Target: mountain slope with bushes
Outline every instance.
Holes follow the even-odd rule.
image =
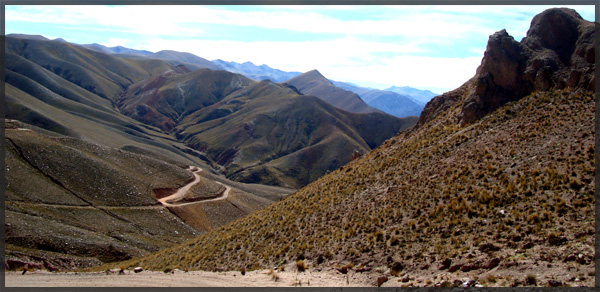
[[[538,76],[534,91],[519,91],[524,95],[508,95],[510,85],[523,85],[527,90],[528,82],[512,83],[502,68],[515,68],[497,54],[511,54],[512,50],[500,49],[511,42],[496,42],[497,36],[506,37],[502,31],[492,36],[477,75],[458,89],[435,98],[425,107],[430,109],[417,126],[390,139],[377,149],[324,176],[278,203],[182,245],[121,264],[161,270],[165,267],[210,270],[266,269],[281,266],[312,270],[333,269],[348,273],[369,273],[375,284],[378,277],[386,275],[391,281],[418,286],[454,286],[469,280],[487,286],[594,286],[595,150],[595,109],[593,79],[594,61],[586,57],[593,39],[593,24],[585,21],[571,9],[550,9],[535,17],[524,43],[532,48],[537,39],[540,45],[522,60],[543,60],[557,65],[553,71],[546,67],[538,67],[538,74],[527,66],[515,71]],[[559,48],[544,42],[551,29],[555,39],[566,40]],[[564,51],[571,53],[571,62],[564,60]],[[568,29],[551,23],[568,23]]]

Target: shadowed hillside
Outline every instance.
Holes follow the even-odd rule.
[[[176,138],[187,146],[205,154],[207,162],[229,178],[237,181],[295,188],[304,185],[350,161],[351,154],[355,151],[366,153],[400,131],[414,125],[416,118],[399,119],[381,113],[353,114],[335,108],[314,97],[301,95],[295,88],[266,81],[256,82],[241,75],[228,72],[203,69],[189,72],[182,66],[161,75],[143,80],[128,87],[119,99],[118,105],[123,113],[137,120],[160,128],[175,134]]]
[[[239,90],[215,104],[187,117],[179,128],[177,136],[191,147],[207,153],[218,164],[225,167],[224,171],[227,177],[239,181],[251,183],[263,183],[294,188],[310,182],[329,171],[333,170],[350,161],[351,155],[355,150],[365,154],[388,138],[413,125],[416,119],[397,119],[387,115],[376,113],[366,115],[354,114],[339,110],[312,96],[298,95],[293,89],[267,81],[262,81]]]
[[[557,70],[541,67],[538,75],[533,69],[514,71],[539,76],[531,92],[528,83],[512,83],[502,68],[515,68],[497,54],[512,54],[512,50],[502,49],[509,41],[496,42],[498,37],[506,38],[504,31],[492,35],[477,75],[458,89],[435,98],[427,106],[418,126],[387,141],[375,150],[319,179],[283,200],[249,216],[177,247],[122,264],[160,270],[166,267],[209,270],[236,270],[243,266],[252,269],[285,266],[300,270],[338,269],[341,273],[368,273],[375,284],[378,277],[385,275],[392,281],[414,286],[453,286],[478,283],[485,286],[594,286],[595,150],[595,111],[593,79],[594,58],[587,58],[593,34],[593,26],[570,9],[551,9],[535,17],[523,43],[536,50],[522,56],[524,66],[532,59],[556,62]],[[565,40],[559,47],[543,43],[553,28],[554,39]],[[525,85],[521,95],[511,95],[510,86]],[[553,26],[552,23],[566,23],[566,26]]]

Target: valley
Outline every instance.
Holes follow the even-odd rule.
[[[311,96],[304,95],[292,86],[264,80],[259,82],[238,74],[227,72],[206,60],[191,54],[172,51],[153,53],[120,47],[110,48],[99,45],[79,45],[60,40],[50,40],[40,36],[16,35],[6,39],[7,60],[5,81],[6,115],[5,123],[6,169],[6,269],[13,270],[27,267],[54,271],[84,268],[143,255],[193,238],[279,201],[298,188],[350,161],[353,151],[366,153],[390,137],[416,123],[417,117],[400,119],[381,113],[365,115],[349,113]],[[386,127],[377,126],[383,121]]]

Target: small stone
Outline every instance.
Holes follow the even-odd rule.
[[[576,262],[583,265],[587,264],[587,260],[586,262],[584,255],[583,254],[579,254],[577,257]]]
[[[529,242],[525,243],[522,247],[523,250],[532,248],[534,246],[533,243]]]
[[[570,261],[574,261],[578,258],[573,254],[568,255],[563,261],[566,262]]]
[[[487,269],[492,269],[498,266],[500,262],[500,259],[498,258],[493,258],[486,266]]]
[[[143,268],[141,267],[138,267],[134,268],[134,272],[136,273],[139,273],[143,271]]]
[[[388,277],[384,276],[380,277],[378,277],[377,280],[377,286],[379,287],[384,283],[388,281]]]
[[[448,259],[443,260],[440,264],[441,264],[438,269],[441,270],[448,269],[450,266],[452,261],[451,260],[451,259],[446,258]]]
[[[564,284],[560,281],[551,279],[551,280],[548,281],[548,286],[553,287],[559,287],[563,285]]]
[[[448,271],[451,272],[455,272],[459,270],[464,264],[457,264],[452,266],[451,266]]]
[[[408,275],[404,277],[400,280],[403,282],[408,282],[410,279]]]

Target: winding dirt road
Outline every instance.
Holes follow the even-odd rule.
[[[200,178],[199,173],[204,170],[198,167],[189,166],[189,170],[193,173],[194,177],[195,177],[193,181],[186,185],[182,187],[173,194],[169,196],[162,198],[158,200],[163,206],[168,207],[178,207],[183,206],[200,203],[223,200],[227,198],[231,189],[230,187],[219,182],[215,182],[222,185],[226,188],[225,189],[222,194],[218,197],[210,199],[203,200],[199,200],[194,202],[190,202],[177,204],[177,202],[183,199],[187,193],[192,187],[200,182]]]
[[[66,205],[43,203],[19,202],[6,202],[7,204],[20,205],[32,205],[46,207],[70,209],[104,209],[108,210],[129,209],[144,210],[159,209],[163,209],[166,207],[176,207],[222,200],[227,199],[232,188],[222,183],[215,181],[217,183],[226,187],[222,194],[215,198],[207,199],[200,199],[194,202],[178,203],[177,202],[183,199],[189,190],[196,184],[200,182],[200,178],[199,174],[204,170],[202,168],[189,166],[189,169],[195,177],[193,181],[182,187],[173,194],[164,198],[158,199],[161,205],[145,206],[108,206],[86,205],[81,206],[75,205]]]

